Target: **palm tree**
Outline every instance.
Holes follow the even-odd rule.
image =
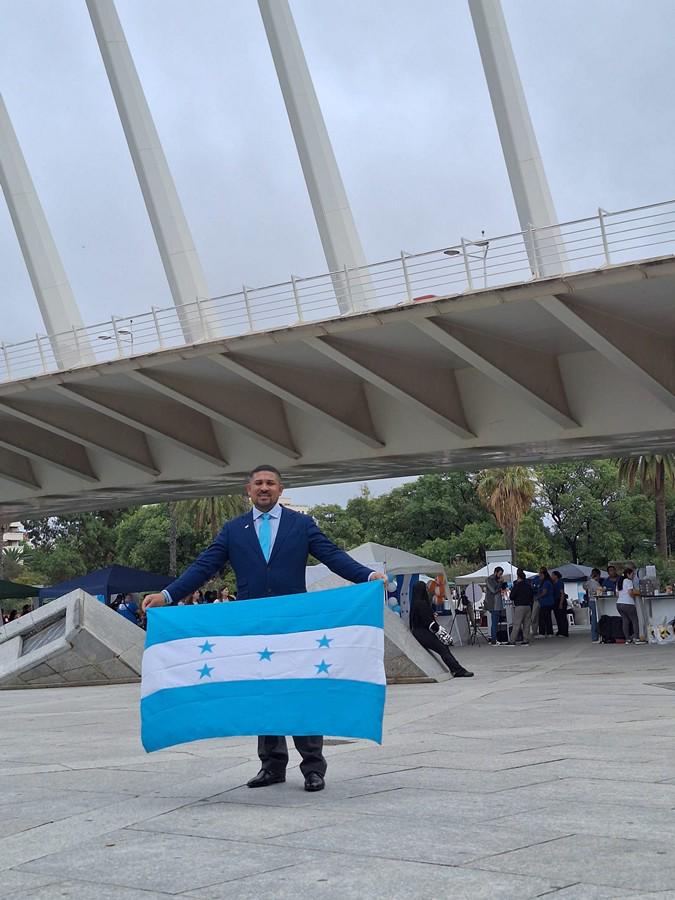
[[[479,498],[485,507],[493,513],[511,551],[513,564],[516,560],[515,545],[520,522],[531,507],[536,493],[536,482],[532,472],[528,467],[515,466],[510,468],[482,470],[477,476],[477,490]]]
[[[184,501],[177,503],[176,515],[178,524],[188,521],[196,526],[198,530],[208,527],[212,538],[215,538],[224,522],[247,511],[250,507],[248,499],[241,495],[220,495]]]
[[[638,484],[643,493],[654,497],[655,503],[655,541],[657,554],[665,559],[668,555],[666,501],[666,488],[669,483],[675,486],[675,455],[671,454],[664,455],[642,455],[631,457],[624,457],[619,460],[618,474],[619,480],[625,483],[631,488]]]

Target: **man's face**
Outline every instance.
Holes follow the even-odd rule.
[[[612,578],[616,577],[616,568],[613,566],[608,566],[608,575],[611,579]]]
[[[259,471],[253,475],[246,486],[247,493],[254,506],[260,511],[265,512],[274,507],[283,491],[283,487],[278,476],[274,472],[266,471]]]

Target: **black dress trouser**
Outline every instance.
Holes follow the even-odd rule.
[[[284,774],[288,763],[288,748],[285,736],[272,736],[266,735],[258,737],[258,754],[263,768],[276,774]],[[326,773],[327,763],[322,753],[323,745],[323,736],[318,735],[310,736],[294,736],[293,740],[296,748],[303,758],[300,767],[302,774],[306,777],[311,773],[317,773],[323,777]]]
[[[569,622],[566,609],[555,608],[554,613],[556,620],[558,634],[564,636],[569,636]]]
[[[452,674],[463,670],[464,667],[459,663],[450,651],[449,647],[441,642],[432,632],[428,630],[415,628],[411,632],[421,645],[439,655]]]
[[[539,635],[553,635],[553,624],[552,619],[553,609],[549,607],[540,607],[539,616]]]

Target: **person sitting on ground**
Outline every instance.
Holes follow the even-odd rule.
[[[218,598],[216,602],[231,602],[234,598],[230,593],[229,586],[222,587]]]
[[[534,594],[531,584],[527,580],[523,568],[518,568],[516,581],[510,591],[510,598],[513,604],[513,613],[511,637],[510,643],[529,644],[530,624]],[[522,636],[519,641],[519,634],[522,630]]]
[[[539,580],[540,584],[537,599],[539,603],[539,634],[546,638],[553,635],[552,613],[555,603],[555,594],[552,580],[549,572],[546,567],[541,567],[539,571]]]
[[[448,646],[437,637],[441,627],[437,622],[425,584],[421,581],[414,584],[410,608],[409,625],[411,632],[421,645],[439,655],[454,677],[472,677],[474,673],[465,669],[456,659],[450,651]]]
[[[626,567],[623,572],[623,576],[619,578],[617,585],[617,610],[621,616],[625,643],[627,645],[638,643],[645,643],[639,639],[639,625],[635,599],[641,595],[633,580],[634,571],[632,567]]]
[[[567,616],[567,595],[564,589],[564,583],[562,575],[557,569],[552,572],[552,579],[554,594],[554,606],[553,610],[556,620],[558,637],[569,637],[569,622]]]

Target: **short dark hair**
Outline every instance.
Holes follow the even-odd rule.
[[[503,575],[504,569],[500,566],[496,566],[498,567],[495,567],[493,574],[496,574],[498,571],[502,573]]]
[[[553,573],[558,579],[562,579],[563,577],[560,571],[556,570],[554,570]]]
[[[517,571],[517,578],[523,580],[527,579],[526,578],[524,570],[522,568],[518,568]]]
[[[277,475],[277,476],[281,482],[282,477],[280,472],[274,465],[262,464],[264,465],[259,465],[250,471],[248,478],[250,480],[253,476],[259,472],[266,471],[272,472]]]
[[[597,574],[599,577],[601,574],[601,573],[600,569],[596,568],[593,568],[591,572],[591,577]]]

